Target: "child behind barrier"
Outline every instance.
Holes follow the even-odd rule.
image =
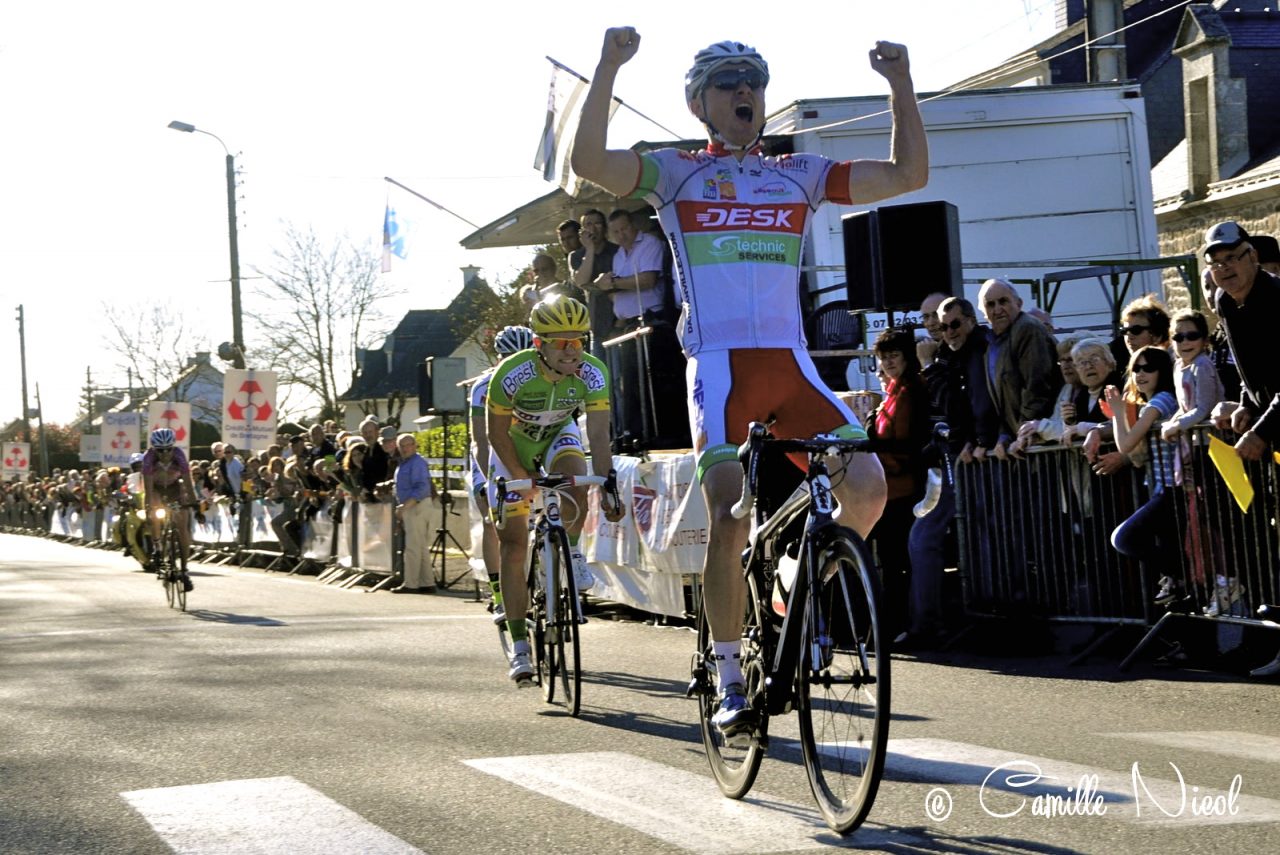
[[[1165,443],[1149,449],[1145,480],[1149,493],[1148,501],[1113,531],[1111,541],[1117,552],[1140,561],[1148,583],[1159,571],[1161,589],[1156,602],[1169,603],[1176,597],[1182,561],[1176,511],[1183,499],[1176,478],[1175,465],[1176,451]],[[1149,443],[1148,435],[1157,422],[1171,418],[1177,412],[1172,358],[1167,350],[1158,346],[1144,346],[1133,352],[1123,395],[1114,385],[1106,388],[1105,399],[1113,415],[1112,420],[1116,444],[1121,453],[1128,455],[1142,451]],[[1128,407],[1130,403],[1139,407],[1136,419],[1131,423]]]

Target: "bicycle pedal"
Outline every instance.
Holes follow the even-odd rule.
[[[727,747],[736,750],[745,750],[751,747],[754,740],[754,734],[750,731],[742,731],[725,737],[725,743]]]

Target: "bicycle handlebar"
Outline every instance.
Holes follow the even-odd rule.
[[[809,439],[781,439],[770,437],[766,423],[751,422],[748,439],[739,449],[739,458],[744,468],[743,496],[731,507],[730,512],[735,519],[743,519],[753,510],[758,492],[758,460],[766,441],[771,449],[779,453],[799,452],[829,456],[845,453],[866,453],[875,451],[876,443],[871,439],[849,439],[828,435],[819,435]]]
[[[520,492],[534,488],[553,490],[561,490],[579,486],[599,486],[608,494],[615,508],[621,508],[622,504],[617,488],[616,470],[610,470],[608,477],[592,475],[572,475],[556,473],[524,479],[509,480],[499,477],[496,482],[496,494],[495,523],[498,528],[502,528],[505,522],[506,495],[508,491]]]

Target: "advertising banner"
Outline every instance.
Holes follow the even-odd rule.
[[[223,402],[221,439],[240,449],[258,451],[267,449],[276,440],[277,410],[276,394],[277,388],[276,373],[272,371],[229,369],[225,372]]]
[[[189,458],[191,426],[191,404],[187,402],[152,401],[148,406],[147,426],[146,431],[148,437],[152,431],[163,428],[168,428],[174,431],[177,444]]]
[[[3,461],[2,476],[4,481],[21,480],[27,480],[31,469],[30,460],[30,443],[9,442],[3,444]]]
[[[115,466],[128,467],[129,459],[132,455],[141,451],[140,442],[140,414],[136,412],[127,413],[107,413],[103,415],[100,444],[102,465],[106,467]]]

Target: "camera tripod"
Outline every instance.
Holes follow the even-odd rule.
[[[435,575],[439,588],[449,588],[471,574],[466,564],[470,557],[467,551],[447,527],[447,517],[451,514],[459,517],[459,513],[451,511],[453,500],[447,490],[442,490],[440,494],[441,508],[441,519],[429,550],[432,557],[432,567],[434,572],[437,557],[441,568]],[[464,555],[464,569],[454,580],[449,580],[447,573],[447,551],[450,545]]]

